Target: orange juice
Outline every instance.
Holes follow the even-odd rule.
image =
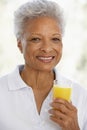
[[[53,98],[60,98],[70,101],[71,95],[71,91],[72,91],[70,87],[60,87],[55,85],[53,88]]]

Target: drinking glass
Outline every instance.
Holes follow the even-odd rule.
[[[53,98],[61,98],[66,100],[69,101],[71,100],[72,86],[72,82],[70,80],[60,79],[58,80],[54,80],[53,91]]]

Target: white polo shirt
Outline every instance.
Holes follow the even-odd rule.
[[[12,73],[7,75],[0,78],[0,130],[61,130],[61,129],[58,124],[55,123],[49,119],[49,115],[48,110],[50,109],[50,105],[49,105],[52,101],[52,89],[50,92],[44,102],[43,102],[40,115],[38,114],[35,101],[33,92],[31,87],[26,85],[25,83],[21,78],[19,71],[24,67],[22,66],[17,66],[17,68]],[[72,103],[77,107],[78,111],[78,119],[80,127],[81,130],[87,130],[87,90],[75,83],[73,83],[73,84]],[[56,78],[61,78],[65,80],[69,80],[60,75],[56,70]]]

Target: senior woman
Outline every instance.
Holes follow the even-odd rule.
[[[17,40],[17,45],[19,49],[23,55],[25,61],[25,65],[20,65],[11,73],[4,76],[0,78],[0,130],[87,130],[87,113],[86,115],[87,107],[87,91],[81,87],[77,84],[72,82],[73,91],[72,96],[71,102],[65,101],[67,100],[57,98],[53,100],[52,97],[52,89],[54,80],[59,78],[65,80],[69,80],[59,74],[55,67],[59,62],[61,58],[62,54],[62,39],[64,24],[62,12],[59,6],[55,2],[44,0],[36,0],[27,3],[21,6],[15,13],[15,17],[14,21],[15,25],[15,32]]]

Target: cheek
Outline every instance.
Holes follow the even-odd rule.
[[[57,60],[59,61],[61,59],[62,55],[62,47],[60,47],[60,48],[56,50],[57,54]]]
[[[56,47],[56,50],[57,54],[62,55],[62,46],[58,47]]]
[[[34,59],[34,50],[30,47],[25,46],[27,47],[24,49],[24,53],[23,53],[25,60],[29,61],[30,59],[30,61]]]
[[[62,57],[62,47],[60,50],[60,54]]]

